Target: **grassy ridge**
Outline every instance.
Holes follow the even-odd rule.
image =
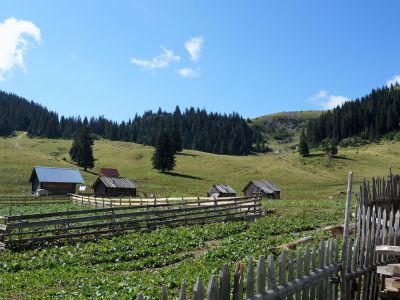
[[[261,154],[245,156],[236,156],[218,155],[195,151],[186,150],[177,156],[176,170],[171,174],[162,174],[152,169],[150,159],[154,148],[132,143],[101,140],[95,142],[94,153],[96,159],[95,170],[105,167],[113,167],[118,168],[122,176],[133,178],[138,181],[140,192],[153,193],[159,196],[204,196],[212,183],[227,183],[239,192],[250,179],[262,179],[273,180],[283,191],[281,196],[285,199],[315,199],[342,198],[346,188],[347,172],[353,170],[356,186],[364,177],[381,176],[387,174],[389,165],[393,165],[395,172],[400,163],[400,143],[384,142],[357,148],[339,149],[340,158],[335,159],[327,166],[327,157],[321,153],[315,152],[308,158],[302,158],[296,153],[289,152],[281,154]],[[37,165],[65,167],[76,167],[69,162],[68,152],[71,145],[71,140],[53,140],[34,138],[29,138],[24,134],[20,139],[16,137],[0,139],[0,194],[19,194],[23,191],[30,191],[29,178],[33,166]],[[91,185],[97,176],[93,173],[82,172],[87,185]]]

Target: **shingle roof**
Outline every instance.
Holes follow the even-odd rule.
[[[273,182],[264,180],[253,180],[248,183],[243,190],[244,191],[246,190],[249,185],[249,184],[253,183],[256,186],[261,190],[267,193],[281,192],[281,190]]]
[[[120,175],[118,170],[113,168],[102,168],[101,170],[100,168],[99,175],[102,175],[108,177],[119,177]]]
[[[233,188],[228,185],[224,184],[217,184],[213,185],[218,192],[221,193],[228,194],[232,194],[232,193],[236,194],[236,192]]]
[[[65,168],[56,168],[50,167],[34,166],[30,179],[30,182],[32,182],[35,173],[40,182],[64,183],[74,183],[79,184],[85,182],[80,173],[79,170],[75,169]]]
[[[99,176],[95,183],[94,183],[92,187],[94,187],[99,181],[103,183],[106,187],[111,188],[120,188],[133,189],[137,187],[137,183],[132,180],[127,178],[116,177],[113,177]]]

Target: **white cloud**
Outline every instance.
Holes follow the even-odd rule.
[[[188,78],[198,77],[200,74],[200,72],[199,67],[197,70],[189,67],[185,68],[182,68],[177,71],[178,72],[180,76]]]
[[[204,41],[203,37],[199,36],[195,37],[194,37],[187,41],[186,41],[184,45],[186,49],[189,53],[192,61],[196,62],[199,60],[203,46]]]
[[[389,88],[391,85],[395,86],[396,84],[400,84],[400,75],[396,75],[390,79],[386,82],[386,84]]]
[[[174,54],[173,51],[169,50],[162,46],[163,53],[148,60],[145,60],[136,58],[132,58],[131,61],[134,64],[142,67],[148,69],[153,69],[164,68],[168,67],[171,62],[180,60],[180,57]]]
[[[351,100],[347,97],[338,95],[334,95],[330,94],[325,90],[320,90],[317,94],[313,95],[310,99],[312,103],[319,106],[324,109],[332,109],[343,104],[345,102]]]
[[[0,39],[1,43],[0,48],[0,80],[4,80],[7,73],[11,72],[15,65],[25,70],[24,57],[30,46],[34,45],[34,42],[40,42],[41,38],[40,29],[33,23],[29,21],[19,20],[12,18],[8,18],[2,23],[0,23]],[[25,37],[30,37],[33,39],[33,43],[29,42]]]

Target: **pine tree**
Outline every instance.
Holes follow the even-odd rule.
[[[71,158],[78,166],[83,167],[85,171],[89,168],[94,168],[94,162],[93,151],[92,147],[94,143],[93,139],[90,132],[90,128],[87,126],[82,126],[76,130],[73,141],[72,146],[69,152]]]
[[[299,144],[299,148],[298,150],[301,156],[305,157],[309,155],[309,148],[306,136],[304,131],[303,129],[302,135],[301,133]]]
[[[156,141],[155,151],[152,157],[152,162],[153,168],[158,170],[162,172],[173,170],[175,166],[175,152],[173,140],[170,134],[166,130],[162,130],[159,135]]]
[[[173,140],[174,148],[175,153],[183,151],[182,150],[182,139],[180,131],[179,124],[175,121],[173,125],[172,132],[172,136]]]

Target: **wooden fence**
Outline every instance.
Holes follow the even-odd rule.
[[[266,260],[265,256],[260,256],[255,266],[253,257],[249,258],[247,266],[239,262],[235,271],[231,276],[228,265],[224,265],[221,270],[219,276],[211,276],[206,288],[199,278],[192,291],[192,299],[197,300],[203,299],[216,300],[242,300],[244,296],[248,299],[254,300],[259,299],[337,299],[339,292],[339,281],[337,276],[340,266],[338,259],[338,241],[328,240],[328,242],[321,241],[318,249],[307,246],[304,251],[290,252],[282,251],[276,262],[272,254]],[[182,283],[179,295],[179,300],[187,299],[186,292],[186,284]],[[161,300],[168,300],[167,288],[161,287]],[[136,299],[144,299],[139,294]]]
[[[20,205],[26,206],[33,205],[56,204],[64,204],[72,202],[69,196],[42,196],[38,197],[28,196],[3,196],[1,197],[0,198],[0,206],[6,205],[9,206],[22,206]]]
[[[209,222],[241,220],[253,220],[261,216],[262,211],[259,197],[241,197],[230,201],[215,199],[199,200],[171,201],[167,203],[142,203],[142,205],[114,206],[110,207],[85,209],[80,210],[0,217],[3,222],[0,226],[0,241],[6,247],[16,247],[34,244],[48,241],[106,234],[117,234],[128,230],[154,228],[160,226],[167,226],[193,224]]]
[[[98,207],[130,206],[156,205],[161,204],[181,203],[185,202],[189,205],[216,205],[226,203],[232,203],[232,201],[240,201],[244,198],[250,198],[248,197],[223,197],[219,198],[205,197],[175,197],[155,198],[157,197],[149,198],[127,197],[99,197],[84,195],[71,194],[70,196],[71,202],[78,204],[85,205],[92,205]]]
[[[400,241],[400,211],[393,208],[386,209],[387,205],[394,207],[397,198],[388,195],[395,192],[393,188],[396,176],[389,174],[389,180],[373,179],[372,184],[363,183],[358,196],[359,204],[356,210],[356,221],[354,233],[350,233],[350,227],[352,184],[352,175],[350,171],[348,183],[345,219],[342,245],[340,250],[337,240],[320,241],[319,247],[312,249],[307,245],[304,251],[298,250],[297,253],[284,251],[277,257],[270,255],[266,260],[264,256],[259,257],[255,271],[252,257],[246,266],[239,262],[234,273],[230,274],[228,265],[224,265],[219,276],[211,276],[206,288],[199,279],[192,290],[192,299],[197,300],[203,299],[216,300],[242,299],[254,300],[287,299],[291,300],[298,299],[312,300],[317,299],[366,299],[377,299],[383,279],[376,271],[378,266],[400,261],[398,257],[380,254],[376,256],[375,245],[399,245]],[[179,296],[180,300],[187,299],[185,292],[186,284],[182,283]],[[161,300],[168,300],[167,288],[161,287]],[[369,199],[380,199],[372,204]],[[136,299],[143,299],[143,295],[138,294]]]

